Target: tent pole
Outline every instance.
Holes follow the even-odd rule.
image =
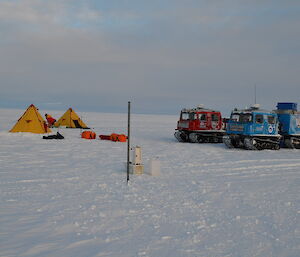
[[[130,155],[130,104],[131,104],[129,100],[128,105],[128,133],[127,148],[127,183],[128,185],[129,177],[129,171]]]

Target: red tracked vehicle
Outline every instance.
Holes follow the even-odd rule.
[[[197,108],[189,109],[182,109],[180,114],[180,118],[177,124],[177,128],[174,135],[176,139],[180,142],[205,143],[222,143],[222,139],[226,132],[225,129],[225,124],[222,119],[221,112],[205,108],[202,106],[198,106]]]

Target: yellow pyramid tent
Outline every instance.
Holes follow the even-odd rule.
[[[62,116],[58,121],[54,123],[54,125],[55,127],[64,126],[67,128],[79,128],[88,129],[87,125],[83,122],[72,108],[69,108]]]
[[[8,132],[28,132],[42,134],[51,132],[50,128],[47,127],[45,121],[42,117],[37,108],[32,104],[31,104],[24,113],[19,119],[12,129]]]

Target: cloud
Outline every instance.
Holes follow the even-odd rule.
[[[2,1],[0,4],[0,19],[5,22],[11,22],[16,23],[18,22],[23,23],[40,24],[44,24],[48,23],[49,24],[54,23],[60,20],[61,15],[65,9],[65,5],[63,3],[53,2],[44,2],[36,0],[26,0],[22,1]]]
[[[75,27],[81,24],[86,26],[90,23],[97,21],[101,18],[101,14],[98,10],[93,10],[85,3],[75,6],[72,1],[66,0],[53,0],[49,1],[35,0],[22,0],[20,1],[4,1],[0,2],[0,19],[2,22],[11,23],[15,26],[22,26],[26,25],[29,26],[33,26],[41,28],[49,26]]]
[[[298,61],[300,37],[298,33],[300,18],[296,15],[299,11],[299,4],[292,1],[253,1],[249,2],[231,1],[155,1],[146,4],[136,0],[131,3],[88,1],[58,1],[24,0],[22,1],[0,1],[0,56],[0,69],[1,101],[26,102],[36,98],[45,102],[67,102],[71,106],[73,101],[85,108],[114,109],[122,108],[121,103],[126,99],[134,99],[145,112],[169,110],[178,110],[178,105],[190,107],[202,103],[218,108],[232,108],[233,103],[237,105],[252,104],[252,87],[257,84],[262,99],[271,107],[277,95],[294,100],[299,93]]]

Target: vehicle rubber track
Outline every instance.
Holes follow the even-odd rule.
[[[244,139],[244,143],[245,149],[250,150],[259,150],[268,149],[275,150],[279,150],[280,148],[279,140],[258,138],[259,137],[247,137]]]
[[[175,138],[180,142],[188,142],[188,137],[185,133],[178,131],[177,130],[174,134]]]
[[[174,134],[175,138],[180,142],[202,143],[222,143],[223,141],[223,134],[221,133],[198,133],[196,132],[188,133],[181,131],[176,131]]]
[[[280,149],[279,139],[262,138],[254,137],[235,137],[233,138],[229,136],[224,136],[223,139],[224,144],[229,148],[243,148],[249,150],[261,150],[265,149],[278,150]]]
[[[232,149],[230,148],[235,148],[235,147],[232,143],[232,141],[230,137],[228,136],[224,136],[223,139],[224,144],[229,148]]]
[[[291,138],[286,138],[284,139],[284,143],[287,148],[296,149],[300,149],[300,137],[289,137]]]
[[[212,133],[194,133],[194,132],[189,134],[189,138],[190,142],[195,143],[221,143],[224,141],[222,140],[223,136],[222,134]]]

